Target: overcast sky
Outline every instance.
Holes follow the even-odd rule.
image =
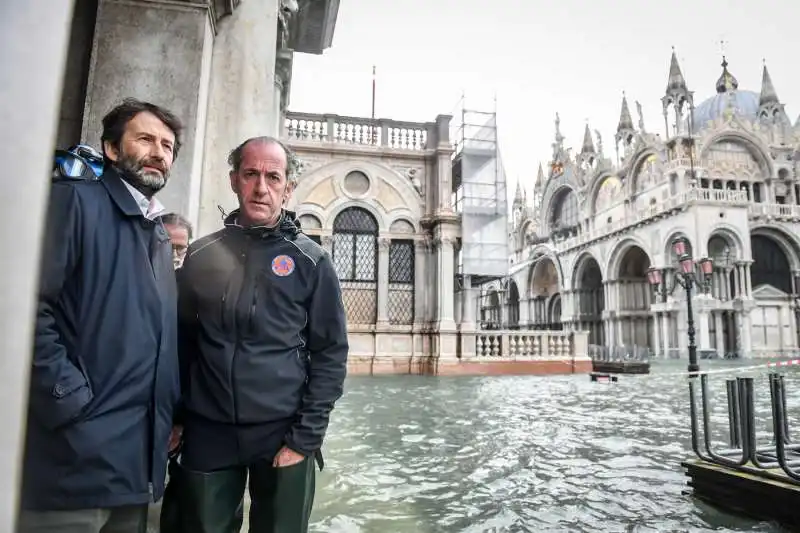
[[[372,65],[377,65],[376,117],[425,122],[454,111],[463,91],[469,107],[491,111],[496,92],[501,149],[511,194],[518,178],[531,189],[539,162],[546,164],[552,154],[555,112],[559,112],[567,146],[579,150],[586,121],[601,133],[606,154],[612,156],[623,90],[627,93],[633,118],[637,122],[635,100],[642,104],[647,130],[665,134],[660,99],[665,91],[671,50],[674,45],[689,88],[695,92],[695,105],[714,94],[714,85],[721,72],[721,40],[733,75],[737,77],[740,89],[760,90],[762,63],[765,59],[778,94],[794,123],[800,110],[800,3],[796,0],[680,0],[656,2],[645,0],[481,0],[342,0],[332,47],[321,56],[295,55],[290,110],[370,117]]]

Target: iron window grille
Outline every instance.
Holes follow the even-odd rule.
[[[378,225],[374,217],[366,210],[356,207],[350,207],[338,214],[333,224],[333,238],[332,253],[334,266],[341,283],[343,301],[349,323],[358,324],[374,324],[377,319],[377,266],[378,252],[377,247]]]
[[[387,307],[388,320],[390,324],[401,325],[411,325],[414,320],[415,286],[414,270],[415,266],[414,247],[414,242],[410,240],[392,240],[389,249],[389,285]]]

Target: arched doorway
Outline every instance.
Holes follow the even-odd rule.
[[[794,299],[795,290],[791,266],[793,262],[788,254],[795,252],[789,246],[788,241],[772,235],[758,233],[751,236],[751,252],[754,259],[750,272],[752,295],[756,305],[750,314],[751,345],[752,351],[773,354],[783,353],[796,347],[797,341],[798,314]]]
[[[520,300],[519,291],[514,280],[509,280],[507,285],[506,300],[506,320],[508,329],[519,329],[520,309]]]
[[[652,325],[653,320],[650,310],[651,301],[650,288],[647,278],[647,271],[651,264],[649,257],[643,249],[633,244],[624,253],[620,261],[616,284],[617,294],[617,332],[615,346],[627,353],[637,354],[646,351],[653,352]]]
[[[561,321],[560,302],[557,308],[553,306],[553,298],[560,293],[558,270],[553,260],[548,257],[541,257],[532,268],[529,304],[529,328],[541,330],[556,329],[562,329]]]
[[[577,290],[576,299],[578,306],[578,312],[575,318],[580,330],[589,331],[589,345],[605,346],[605,337],[602,314],[605,309],[605,298],[601,271],[598,263],[594,257],[587,255],[579,264],[577,272]]]
[[[770,285],[788,294],[792,294],[792,275],[789,260],[785,252],[777,242],[770,236],[757,234],[751,236],[751,246],[752,256],[755,260],[751,267],[751,286],[754,290],[762,285]]]

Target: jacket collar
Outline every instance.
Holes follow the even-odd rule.
[[[107,165],[100,181],[105,186],[111,197],[121,211],[128,216],[143,216],[142,211],[140,207],[116,170]]]
[[[300,232],[300,224],[295,212],[284,209],[281,213],[278,223],[274,227],[258,226],[254,226],[246,227],[239,225],[238,220],[240,209],[235,209],[224,219],[225,228],[238,229],[250,234],[260,234],[281,233],[294,235]]]

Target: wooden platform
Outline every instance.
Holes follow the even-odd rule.
[[[691,493],[697,498],[728,512],[744,515],[759,520],[774,521],[791,528],[800,528],[800,483],[792,481],[781,469],[762,471],[754,469],[744,472],[695,459],[681,463],[690,479],[688,485],[693,489]]]
[[[650,363],[645,361],[596,361],[592,361],[592,368],[593,372],[619,374],[649,374],[650,367]]]

